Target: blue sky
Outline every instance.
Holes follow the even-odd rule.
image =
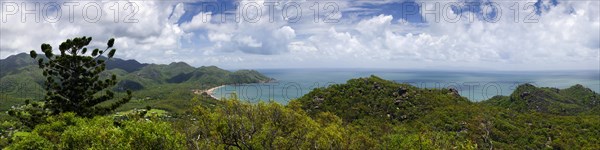
[[[100,47],[111,37],[116,38],[117,57],[151,63],[166,63],[182,61],[195,66],[214,65],[229,69],[252,68],[378,68],[456,70],[600,70],[600,2],[594,0],[586,1],[526,0],[513,1],[501,0],[448,0],[434,1],[412,0],[350,1],[263,1],[247,0],[233,1],[188,0],[184,1],[55,1],[2,1],[1,27],[0,58],[38,48],[41,43],[57,45],[65,39],[80,36],[92,36],[95,40],[93,44]],[[22,7],[37,13],[37,15],[26,14]],[[74,12],[72,17],[67,7],[74,4]],[[98,10],[103,14],[95,19]],[[236,21],[236,16],[242,18]]]

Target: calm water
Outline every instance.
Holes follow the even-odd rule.
[[[240,99],[247,100],[252,102],[272,100],[286,105],[289,100],[301,97],[303,95],[318,87],[326,87],[329,85],[343,83],[352,78],[367,77],[371,75],[375,75],[388,80],[392,80],[401,83],[406,83],[423,88],[454,88],[458,90],[461,95],[473,101],[479,101],[487,99],[497,95],[510,95],[517,86],[524,83],[529,83],[540,87],[546,87],[567,88],[576,84],[581,84],[597,92],[600,92],[600,73],[596,71],[540,72],[462,72],[440,71],[391,70],[381,69],[377,70],[357,69],[267,69],[258,71],[277,80],[275,83],[263,83],[236,85],[228,85],[214,91],[214,95],[218,97],[229,97],[232,93],[236,93]]]

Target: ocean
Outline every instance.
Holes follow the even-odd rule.
[[[496,95],[510,95],[518,85],[526,83],[532,84],[538,87],[553,87],[563,89],[576,84],[580,84],[591,89],[596,92],[600,92],[600,71],[533,71],[529,72],[489,71],[478,72],[472,71],[437,71],[415,70],[371,69],[256,69],[261,73],[277,80],[276,82],[268,83],[241,84],[235,85],[227,85],[217,89],[213,93],[214,96],[221,98],[229,98],[233,92],[241,99],[252,102],[265,101],[274,101],[283,104],[287,104],[290,100],[298,98],[318,87],[326,87],[332,84],[337,84],[344,83],[350,79],[370,76],[375,75],[384,79],[394,81],[400,83],[407,83],[420,88],[454,88],[458,90],[461,96],[463,96],[474,102],[488,99]]]

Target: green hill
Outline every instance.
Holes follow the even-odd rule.
[[[147,66],[148,64],[139,63],[138,61],[134,60],[124,60],[116,58],[111,58],[113,59],[108,60],[106,64],[107,70],[118,69],[124,70],[125,71],[129,73],[130,72],[132,72],[137,71],[143,67]],[[103,59],[106,59],[104,56]]]
[[[600,101],[600,94],[596,93],[590,89],[578,84],[566,89],[561,89],[541,87],[536,87],[530,84],[522,84],[509,96],[496,96],[481,103],[491,106],[495,106],[515,110],[521,112],[536,112],[560,115],[573,115],[583,113],[589,113],[592,111],[597,112]]]
[[[23,67],[35,64],[36,63],[28,54],[24,53],[20,53],[20,54],[10,56],[5,59],[0,59],[0,78],[4,77],[10,73],[15,71]]]
[[[422,89],[406,84],[401,84],[385,80],[375,76],[365,78],[352,79],[343,84],[338,84],[325,88],[317,88],[297,100],[303,105],[303,107],[308,113],[315,114],[322,112],[332,112],[348,122],[366,117],[387,118],[394,120],[411,120],[423,115],[436,108],[449,105],[466,104],[471,103],[465,98],[460,96],[456,90],[452,89]]]
[[[265,82],[272,80],[272,79],[253,70],[241,70],[233,72],[222,69],[215,66],[204,66],[196,68],[189,65],[183,62],[175,62],[167,65],[161,64],[146,64],[140,63],[134,60],[125,60],[114,58],[107,61],[107,71],[103,72],[102,77],[108,77],[113,74],[117,76],[119,82],[114,88],[115,90],[123,93],[116,93],[123,95],[125,90],[132,90],[134,98],[131,102],[123,106],[120,111],[136,108],[142,108],[146,106],[163,109],[173,112],[179,112],[183,111],[182,107],[187,107],[188,101],[194,97],[193,91],[206,89],[225,84],[252,83]],[[42,75],[42,71],[37,67],[37,63],[27,54],[23,53],[0,60],[0,96],[2,96],[0,102],[0,111],[5,111],[13,105],[22,103],[26,99],[41,100],[44,96],[45,92],[43,87],[45,79]]]

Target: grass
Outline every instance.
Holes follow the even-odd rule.
[[[145,115],[145,117],[162,117],[170,115],[168,114],[170,113],[164,110],[156,109],[150,109]],[[129,110],[127,111],[117,112],[118,115],[126,115],[130,114],[135,113],[136,110]]]

